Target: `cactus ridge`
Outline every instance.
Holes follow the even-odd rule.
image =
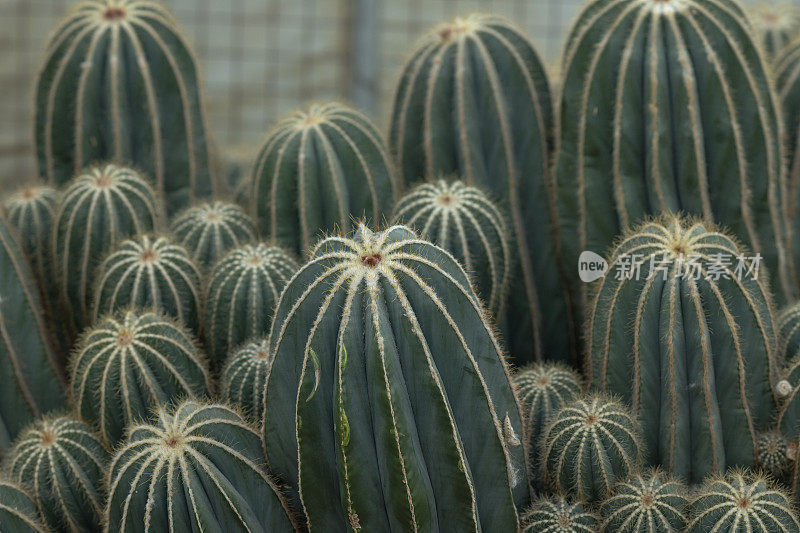
[[[221,387],[224,398],[234,405],[240,407],[245,415],[259,421],[264,409],[264,390],[272,357],[269,348],[268,339],[264,338],[256,341],[249,342],[231,354],[226,363],[221,376]]]
[[[47,533],[35,503],[23,489],[10,481],[0,478],[0,530],[18,533]]]
[[[256,229],[254,224],[241,207],[234,204],[220,201],[215,201],[191,207],[178,215],[172,223],[171,230],[177,241],[190,252],[193,260],[205,267],[212,267],[230,250],[243,246],[256,240]]]
[[[659,471],[655,470],[636,475],[631,478],[616,485],[612,495],[602,503],[601,513],[604,518],[602,529],[603,533],[655,533],[677,531],[683,531],[687,525],[686,512],[689,501],[686,487],[683,483],[669,477]]]
[[[38,282],[44,287],[46,282],[51,281],[50,269],[49,245],[55,213],[58,192],[52,187],[41,185],[32,185],[23,188],[7,196],[3,202],[3,206],[7,220],[16,230],[19,237],[21,246],[29,258]]]
[[[523,533],[594,533],[598,530],[599,520],[595,514],[586,510],[581,502],[572,503],[560,496],[555,496],[550,498],[535,500],[532,505],[521,518],[524,525]]]

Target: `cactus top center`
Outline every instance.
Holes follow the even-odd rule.
[[[642,494],[641,501],[641,503],[644,508],[648,508],[652,506],[655,502],[655,498],[653,494],[649,492]]]
[[[110,22],[115,22],[125,18],[126,14],[126,10],[124,8],[116,6],[112,6],[107,8],[103,11],[102,16],[103,20]]]
[[[133,337],[132,333],[125,328],[118,333],[117,338],[117,346],[124,347],[129,345],[132,343]]]
[[[591,426],[595,424],[597,421],[597,416],[594,414],[588,414],[585,419],[585,423],[587,426]]]
[[[107,188],[111,186],[113,179],[108,175],[104,173],[98,175],[95,183],[98,188]]]
[[[22,196],[25,200],[29,201],[33,199],[35,197],[35,193],[34,190],[30,188],[27,188],[22,191]]]
[[[150,248],[146,248],[148,249],[143,250],[140,256],[140,260],[144,263],[151,263],[156,261],[157,255],[155,251]]]
[[[220,215],[216,212],[210,212],[209,214],[208,212],[206,219],[210,222],[215,222],[219,221],[220,217]]]
[[[457,17],[451,22],[440,27],[437,32],[443,43],[444,42],[448,42],[473,32],[478,29],[480,23],[473,17]]]
[[[268,354],[266,350],[262,349],[258,349],[256,353],[256,357],[260,359],[266,359],[268,358]]]
[[[44,430],[40,433],[41,445],[44,447],[49,447],[53,445],[56,440],[56,434],[50,430]]]
[[[559,517],[557,521],[559,526],[565,530],[567,530],[571,528],[572,524],[572,522],[569,516],[565,514],[564,514],[560,516]]]
[[[361,257],[361,263],[365,266],[372,268],[374,268],[379,264],[382,259],[381,253],[376,252],[371,254],[366,254]]]
[[[746,496],[742,496],[737,502],[737,506],[741,509],[747,509],[750,505],[750,500]]]

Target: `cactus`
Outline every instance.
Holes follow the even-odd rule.
[[[144,235],[122,242],[114,252],[107,256],[97,271],[98,283],[94,291],[93,321],[97,322],[101,317],[118,310],[132,307],[139,308],[158,309],[178,320],[196,334],[199,330],[199,320],[201,301],[200,272],[183,247],[171,243],[167,238]]]
[[[287,505],[279,490],[263,469],[262,450],[259,435],[235,412],[226,406],[188,401],[181,404],[173,410],[160,409],[155,423],[136,425],[130,429],[128,439],[118,451],[111,464],[109,480],[109,495],[105,513],[105,532],[179,533],[185,531],[291,531],[294,525],[287,513]]]
[[[800,303],[795,303],[782,311],[778,317],[777,321],[778,339],[778,359],[786,363],[794,361],[800,354]]]
[[[154,180],[154,185],[171,212],[188,205],[197,198],[211,196],[214,183],[204,112],[194,58],[169,13],[158,4],[145,0],[89,0],[81,3],[64,19],[50,39],[35,89],[35,142],[40,176],[50,185],[62,185],[89,164],[108,160],[138,168]]]
[[[3,206],[8,223],[17,231],[22,249],[27,255],[33,268],[34,275],[44,294],[45,289],[51,282],[51,264],[49,243],[51,236],[58,192],[50,187],[38,185],[31,185],[23,188],[11,194],[4,199]]]
[[[796,36],[800,35],[800,9],[793,2],[780,2],[770,1],[757,4],[750,7],[748,13],[757,37],[759,37],[764,51],[768,60],[773,61]]]
[[[56,212],[53,241],[53,254],[61,297],[62,316],[72,337],[90,323],[90,294],[96,270],[106,254],[124,238],[152,230],[157,220],[154,193],[150,187],[136,171],[110,165],[93,168],[73,180],[63,193]]]
[[[26,492],[14,483],[0,478],[0,531],[7,531],[17,533],[46,533],[46,529],[42,523],[41,518],[34,502]]]
[[[797,356],[791,360],[783,371],[780,380],[775,387],[777,396],[779,397],[779,405],[777,421],[776,425],[780,432],[787,436],[791,440],[796,440],[800,439],[800,356]]]
[[[355,217],[368,217],[376,224],[384,222],[384,217],[389,215],[398,191],[383,140],[377,130],[365,116],[343,105],[330,103],[312,105],[306,110],[299,110],[279,123],[271,133],[257,158],[250,180],[251,215],[257,222],[262,235],[267,235],[280,245],[300,256],[308,252],[325,233],[338,229],[348,231]]]
[[[768,292],[758,271],[733,239],[703,222],[666,215],[627,232],[610,256],[608,275],[596,283],[596,296],[591,307],[588,337],[591,359],[587,374],[592,387],[615,394],[630,404],[641,423],[648,465],[661,465],[689,483],[698,483],[711,472],[721,473],[730,465],[754,465],[756,432],[769,426],[776,405],[771,385],[776,382],[775,337]]]
[[[510,234],[500,210],[478,189],[467,186],[461,181],[448,182],[441,180],[435,183],[423,184],[402,198],[395,206],[394,223],[406,225],[416,230],[422,238],[428,240],[450,252],[464,267],[475,283],[476,291],[486,304],[487,309],[497,318],[504,311],[510,277],[511,253],[509,242]]]
[[[266,334],[279,296],[287,282],[299,268],[294,260],[282,249],[263,243],[242,246],[230,252],[214,267],[207,284],[205,316],[205,332],[208,348],[212,356],[212,367],[216,369],[221,367],[231,351],[246,341]]]
[[[781,104],[785,139],[787,173],[785,198],[786,212],[789,227],[795,229],[791,236],[789,257],[794,259],[794,265],[800,265],[800,230],[796,229],[800,220],[800,151],[800,37],[787,46],[774,62],[773,71],[776,87],[776,93]]]
[[[691,521],[687,529],[687,533],[704,533],[712,531],[731,533],[770,533],[779,531],[796,532],[800,530],[800,523],[788,496],[768,479],[746,471],[733,470],[724,477],[715,476],[708,479],[698,491],[690,506]]]
[[[797,285],[787,251],[787,234],[782,203],[784,178],[781,122],[767,70],[742,9],[734,0],[708,0],[618,1],[592,0],[584,7],[568,37],[564,58],[556,180],[559,208],[563,267],[570,277],[572,292],[585,314],[589,312],[589,291],[577,276],[579,255],[586,250],[605,255],[616,237],[649,215],[681,211],[727,227],[751,250],[763,256],[779,298],[790,299]]]
[[[228,358],[221,376],[221,387],[223,397],[233,405],[239,407],[246,416],[260,421],[264,407],[264,390],[271,360],[271,356],[267,339],[260,339],[246,344]]]
[[[770,431],[759,434],[756,445],[757,453],[757,465],[762,468],[765,472],[780,480],[789,469],[794,459],[791,456],[791,450],[789,441],[779,432],[775,431]]]
[[[63,406],[65,397],[63,369],[51,345],[31,267],[27,261],[20,245],[5,218],[0,214],[0,385],[0,457],[8,452],[12,441],[31,419]]]
[[[95,532],[100,531],[104,495],[103,490],[103,478],[108,461],[108,453],[90,427],[86,424],[69,416],[49,416],[36,421],[20,435],[8,460],[7,466],[15,480],[30,490],[37,503],[47,526],[56,531],[83,532]]]
[[[416,237],[410,229],[398,225],[374,234],[361,223],[353,238],[332,237],[318,244],[307,264],[291,279],[281,296],[270,331],[269,345],[273,360],[267,379],[263,425],[268,462],[277,475],[299,489],[311,529],[376,531],[395,530],[516,531],[519,526],[515,508],[528,500],[519,411],[500,349],[464,271],[449,253]]]
[[[633,476],[629,480],[619,483],[614,489],[613,495],[602,503],[601,513],[604,518],[602,529],[602,533],[655,533],[684,531],[687,524],[686,511],[689,501],[687,497],[687,489],[684,484],[656,470]]]
[[[549,84],[543,64],[530,41],[507,20],[494,16],[473,14],[436,27],[423,39],[404,68],[395,96],[389,142],[406,184],[412,184],[422,179],[433,181],[444,175],[456,174],[469,185],[479,187],[503,202],[502,208],[508,209],[512,231],[513,281],[509,299],[509,326],[507,334],[511,354],[520,362],[555,358],[577,363],[576,333],[567,294],[555,258],[556,250],[552,232],[554,194],[548,169],[552,143],[553,115]]]
[[[229,250],[248,244],[256,239],[255,225],[238,205],[219,201],[205,203],[189,208],[177,216],[171,225],[172,231],[177,241],[189,251],[194,261],[207,268],[213,267]]]
[[[594,533],[598,530],[599,520],[595,514],[585,510],[582,503],[571,503],[562,497],[557,496],[551,498],[536,500],[522,518],[524,533]]]

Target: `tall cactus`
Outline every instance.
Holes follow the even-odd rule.
[[[788,167],[787,188],[785,201],[786,207],[786,215],[789,227],[796,229],[791,234],[790,250],[796,269],[800,270],[800,229],[797,229],[800,222],[800,36],[786,47],[782,53],[775,59],[773,67],[777,94],[782,107],[782,115],[785,137],[786,159]]]
[[[684,531],[687,524],[687,517],[686,513],[689,500],[687,496],[687,487],[681,482],[671,478],[656,470],[636,475],[629,479],[620,483],[615,487],[612,495],[602,503],[601,512],[604,518],[601,532],[606,533],[655,533]]]
[[[263,414],[264,404],[264,391],[271,361],[268,339],[258,339],[246,344],[228,358],[221,375],[221,387],[223,397],[233,405],[238,406],[245,415],[259,421]]]
[[[215,201],[191,207],[178,215],[171,224],[172,232],[179,243],[189,251],[194,261],[207,268],[213,267],[229,250],[246,245],[256,239],[255,225],[240,207],[234,204],[219,201]]]
[[[515,506],[528,500],[519,412],[501,352],[465,273],[449,253],[416,237],[410,229],[398,225],[376,234],[360,224],[354,238],[332,237],[319,244],[308,262],[287,285],[278,304],[269,339],[273,360],[267,380],[264,415],[264,436],[269,465],[278,475],[299,489],[311,530],[394,530],[515,531],[519,528]]]
[[[436,27],[421,42],[404,68],[395,97],[389,141],[406,184],[438,179],[442,175],[458,175],[468,184],[485,190],[503,202],[503,208],[508,209],[513,233],[514,282],[510,297],[510,329],[507,335],[511,354],[522,362],[550,358],[577,361],[576,335],[566,294],[555,256],[556,251],[551,232],[554,194],[548,171],[553,123],[550,89],[543,64],[530,41],[507,20],[493,16],[474,14]]]
[[[752,6],[748,10],[748,15],[750,19],[768,60],[773,61],[795,37],[800,36],[800,8],[793,2],[774,1],[762,2]]]
[[[702,222],[666,215],[661,219],[644,224],[626,234],[609,258],[609,274],[598,283],[590,314],[588,338],[591,360],[587,370],[592,387],[612,393],[629,402],[642,424],[647,463],[662,465],[690,483],[699,482],[710,473],[723,473],[728,465],[753,465],[757,432],[769,425],[776,405],[771,386],[776,383],[775,336],[768,293],[748,254],[738,247],[733,239]]]
[[[250,182],[251,215],[258,223],[261,233],[299,256],[305,255],[325,234],[335,230],[348,231],[354,218],[367,217],[375,224],[382,224],[390,214],[398,189],[382,138],[371,122],[360,113],[340,104],[313,104],[306,110],[299,110],[279,123],[271,133],[257,158]]]
[[[47,46],[44,62],[37,78],[35,97],[35,136],[40,176],[49,184],[63,185],[87,165],[101,161],[111,161],[139,168],[150,178],[172,212],[198,198],[212,195],[214,183],[207,128],[194,57],[169,13],[157,3],[146,0],[87,0],[82,2],[60,23]]]
[[[6,480],[0,478],[0,531],[6,531],[18,533],[47,533],[35,503],[26,492],[17,485]]]
[[[788,258],[782,201],[784,177],[781,126],[774,95],[759,48],[752,40],[751,27],[736,0],[593,0],[584,7],[568,37],[564,58],[556,180],[558,194],[563,265],[584,313],[588,312],[588,288],[578,280],[578,255],[587,250],[606,255],[616,237],[648,215],[682,211],[728,227],[750,249],[763,255],[779,298],[793,298],[796,284]]]

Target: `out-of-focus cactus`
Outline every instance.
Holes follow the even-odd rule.
[[[220,201],[214,201],[189,208],[177,216],[171,226],[172,232],[179,243],[187,249],[198,264],[208,268],[213,267],[229,250],[246,245],[256,239],[255,225],[240,207],[234,204]]]

